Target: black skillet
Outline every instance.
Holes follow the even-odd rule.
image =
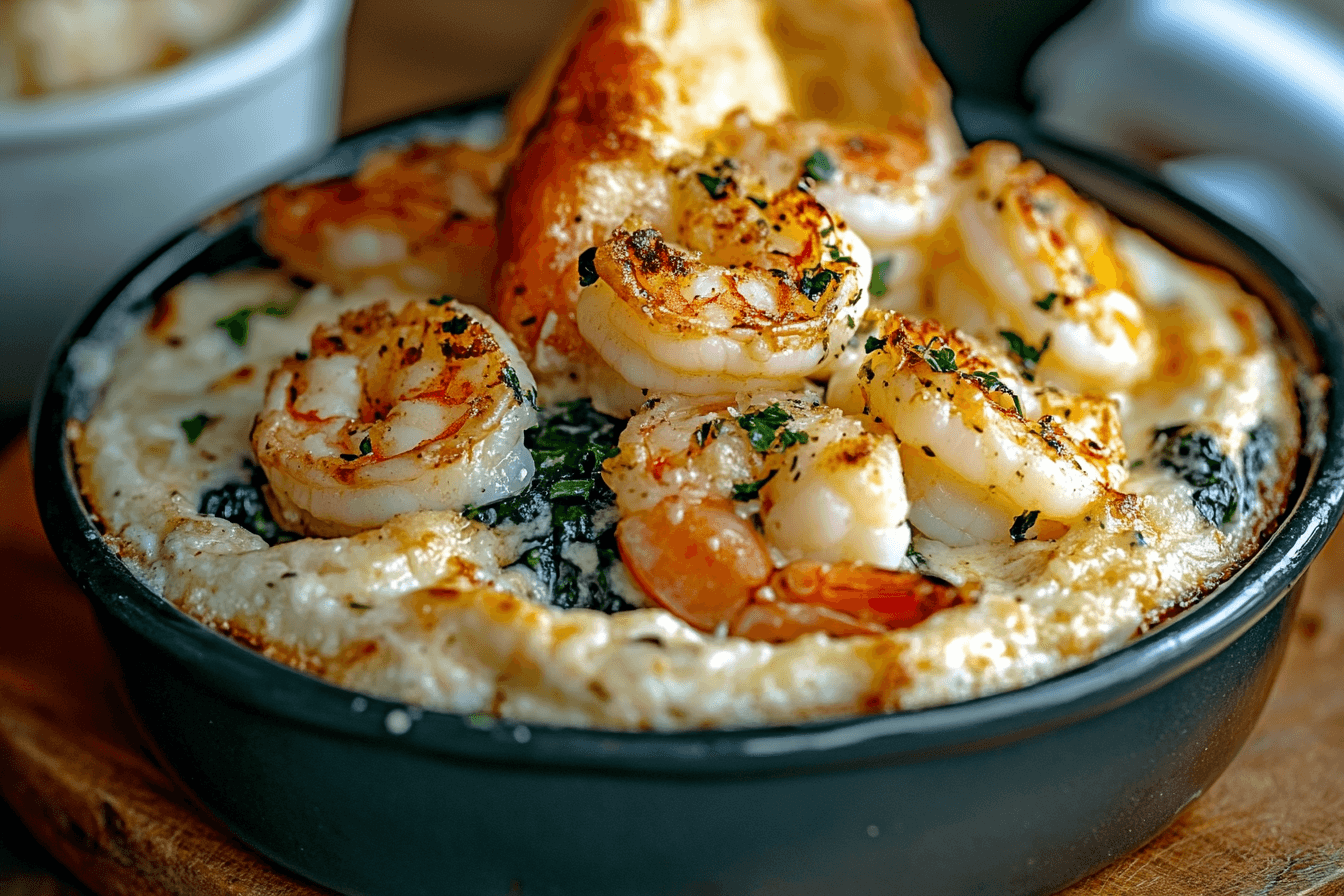
[[[1341,515],[1344,409],[1338,389],[1304,412],[1308,427],[1325,435],[1303,455],[1290,510],[1262,550],[1236,577],[1188,611],[1115,653],[1062,676],[1014,692],[928,710],[780,728],[667,734],[619,733],[470,720],[355,694],[267,660],[198,624],[147,590],[103,544],[74,487],[64,421],[85,416],[98,395],[73,372],[144,317],[157,294],[190,275],[260,262],[248,203],[240,220],[184,233],[151,256],[97,303],[56,350],[32,423],[35,481],[46,532],[62,562],[90,597],[124,672],[127,693],[161,754],[196,797],[240,837],[285,867],[343,893],[394,896],[429,894],[846,894],[1028,894],[1053,892],[1148,841],[1213,782],[1248,736],[1279,666],[1303,574]],[[1344,356],[1336,325],[1293,276],[1254,242],[1140,174],[1036,135],[1019,113],[962,103],[957,110],[970,140],[1004,136],[1122,216],[1189,255],[1225,266],[1268,302],[1289,344],[1306,365],[1339,383]],[[460,133],[465,121],[497,122],[499,105],[492,101],[418,116],[346,140],[299,179],[347,173],[373,145]]]

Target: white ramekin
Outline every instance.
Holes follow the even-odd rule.
[[[0,414],[22,410],[57,331],[150,246],[236,195],[243,195],[320,152],[336,136],[345,30],[351,0],[282,0],[247,31],[166,71],[108,87],[19,102],[0,102],[0,306],[5,318],[0,335]]]

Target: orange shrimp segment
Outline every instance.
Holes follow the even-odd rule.
[[[784,642],[817,631],[836,637],[880,633],[917,624],[937,611],[966,602],[971,592],[923,575],[852,563],[829,564],[798,560],[774,571],[764,540],[725,500],[714,498],[696,502],[673,494],[652,508],[626,516],[616,528],[621,557],[638,584],[653,601],[697,629],[763,641]]]
[[[264,193],[259,231],[263,245],[291,270],[343,292],[369,285],[390,286],[419,294],[446,293],[473,304],[483,305],[489,293],[495,258],[496,191],[505,166],[498,154],[461,144],[418,144],[402,149],[371,153],[354,176],[297,186],[275,185]]]
[[[887,570],[856,563],[824,564],[812,561],[796,561],[775,572],[769,584],[779,601],[824,605],[864,623],[877,625],[882,629],[909,627],[919,623],[936,611],[965,602],[964,590],[918,573]]]
[[[647,510],[624,517],[617,527],[617,539],[622,559],[642,590],[662,607],[700,630],[711,631],[736,617],[758,587],[767,581],[773,567],[766,549],[758,534],[735,514],[729,501],[715,498],[694,503],[674,494]]]

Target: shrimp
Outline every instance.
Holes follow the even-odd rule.
[[[975,147],[958,172],[963,195],[952,212],[952,261],[941,266],[933,285],[934,317],[985,339],[1016,339],[1041,355],[1033,375],[1071,390],[1113,392],[1128,388],[1149,374],[1155,351],[1154,329],[1132,286],[1132,279],[1113,243],[1112,225],[1105,213],[1082,200],[1063,180],[1044,171],[1036,162],[1023,162],[1015,146],[992,141]]]
[[[867,359],[858,371],[858,390],[871,421],[891,429],[900,442],[900,452],[911,502],[910,521],[922,534],[953,546],[1021,540],[1032,530],[1041,539],[1058,538],[1122,483],[1127,473],[1118,407],[1113,399],[1080,396],[1028,383],[1008,356],[998,355],[955,330],[891,315],[869,341]]]
[[[867,305],[867,285],[871,263],[867,247],[800,184],[766,198],[760,182],[726,161],[710,166],[690,165],[679,173],[673,191],[671,225],[664,232],[636,219],[617,229],[609,240],[579,259],[585,286],[575,311],[579,331],[600,356],[629,383],[643,389],[701,395],[764,388],[800,388],[803,379],[834,358],[853,335]]]
[[[889,570],[862,564],[797,561],[775,570],[766,541],[725,499],[707,498],[696,500],[672,494],[651,508],[624,517],[617,527],[617,542],[624,564],[638,585],[657,604],[699,630],[758,640],[784,642],[815,631],[838,637],[874,633],[916,625],[936,611],[965,602],[974,592],[914,572]]]
[[[832,122],[784,117],[768,124],[754,123],[743,109],[727,116],[721,129],[711,140],[710,147],[763,173],[770,191],[779,191],[807,176],[814,181],[813,193],[823,206],[842,217],[875,253],[909,244],[934,232],[946,218],[950,205],[952,168],[964,152],[959,136],[898,124],[886,131],[842,126]]]
[[[269,482],[268,502],[278,523],[291,531],[318,536],[344,535],[376,527],[398,514],[426,510],[455,510],[500,500],[523,491],[534,473],[533,458],[523,442],[524,431],[537,422],[534,381],[511,340],[495,322],[480,310],[445,299],[409,303],[396,313],[384,302],[346,313],[335,325],[319,326],[312,338],[310,351],[285,360],[270,376],[263,407],[250,434],[254,453]]]
[[[767,392],[732,399],[677,396],[658,400],[632,420],[621,437],[621,453],[606,464],[605,475],[622,512],[616,540],[629,572],[653,601],[699,629],[769,640],[785,640],[810,630],[839,635],[874,633],[919,621],[952,594],[899,567],[906,566],[909,533],[899,451],[892,435],[866,432],[860,420],[789,393]]]
[[[445,145],[418,143],[406,148],[369,154],[355,175],[296,187],[277,185],[265,191],[260,214],[260,239],[266,250],[300,275],[345,292],[365,286],[394,287],[417,294],[446,293],[476,305],[488,301],[496,254],[496,195],[506,166],[503,155],[458,143]]]

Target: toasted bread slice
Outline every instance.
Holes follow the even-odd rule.
[[[792,115],[884,128],[896,125],[939,132],[944,140],[960,141],[951,117],[949,88],[920,43],[912,12],[902,0],[680,0],[606,0],[587,7],[562,63],[554,65],[555,82],[506,182],[501,208],[501,238],[494,311],[530,357],[538,381],[552,386],[565,377],[584,393],[583,379],[595,358],[575,327],[573,311],[580,289],[576,260],[584,249],[601,242],[629,216],[657,219],[667,205],[666,167],[677,153],[697,153],[730,111],[744,109],[757,122]],[[510,117],[515,130],[536,111],[544,73],[520,93]]]

